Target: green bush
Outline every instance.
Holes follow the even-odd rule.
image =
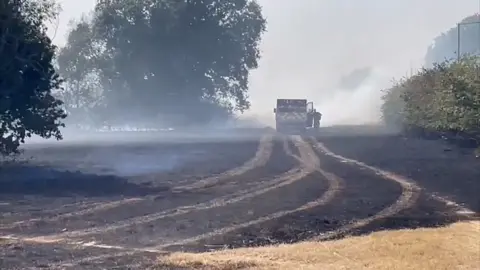
[[[392,88],[384,90],[382,112],[384,122],[388,125],[399,127],[406,131],[413,130],[418,130],[437,133],[459,134],[480,141],[480,82],[479,78],[480,66],[480,58],[469,56],[457,61],[435,64],[432,68],[424,68],[418,74],[396,82]]]

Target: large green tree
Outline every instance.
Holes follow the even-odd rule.
[[[72,28],[66,47],[60,52],[59,59],[60,70],[70,82],[81,81],[95,73],[102,90],[104,114],[111,116],[117,115],[124,121],[154,120],[159,116],[172,116],[176,123],[187,124],[191,122],[203,123],[216,115],[237,111],[242,112],[249,108],[248,91],[249,74],[250,70],[257,68],[260,55],[259,44],[266,27],[266,22],[256,1],[252,0],[112,0],[97,2],[93,13],[89,19],[80,21]],[[75,86],[70,91],[77,91],[86,96],[84,87]]]
[[[458,46],[460,43],[460,56],[475,54],[476,55],[480,55],[480,19],[479,15],[473,15],[465,18],[460,22],[460,39],[459,41],[458,28],[459,27],[455,26],[437,36],[431,46],[428,47],[425,59],[425,65],[429,68],[434,67],[434,63],[441,63],[447,60],[457,59]]]
[[[46,33],[45,21],[55,16],[55,4],[47,0],[30,1],[26,0],[0,0],[0,154],[4,155],[17,152],[18,148],[25,138],[35,134],[45,138],[55,137],[61,139],[59,128],[62,124],[61,120],[65,118],[65,114],[62,108],[62,102],[53,97],[52,92],[59,89],[62,82],[52,63],[55,52],[55,47]]]

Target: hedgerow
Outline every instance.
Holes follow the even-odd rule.
[[[383,119],[386,124],[391,126],[400,127],[403,131],[426,134],[437,134],[453,136],[460,136],[476,143],[480,142],[480,62],[480,58],[469,56],[456,61],[450,61],[434,64],[432,68],[424,68],[416,75],[399,80],[389,89],[384,90],[382,112]]]

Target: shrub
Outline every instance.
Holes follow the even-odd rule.
[[[480,82],[479,78],[480,66],[478,57],[469,56],[457,61],[447,61],[436,64],[431,68],[424,68],[417,74],[408,78],[404,78],[396,83],[389,89],[384,90],[382,112],[383,119],[387,125],[399,127],[406,132],[413,130],[432,133],[461,135],[477,141],[480,141]]]

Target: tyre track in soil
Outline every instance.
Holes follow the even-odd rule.
[[[207,188],[194,192],[188,192],[176,194],[169,194],[157,200],[142,202],[117,208],[111,211],[103,212],[101,216],[85,216],[81,219],[75,217],[63,221],[62,225],[43,222],[39,222],[29,228],[23,227],[17,227],[10,230],[3,230],[3,235],[8,234],[9,238],[25,239],[31,242],[36,241],[42,243],[60,241],[65,237],[79,237],[111,232],[117,230],[130,227],[135,224],[139,224],[167,217],[172,217],[204,208],[218,207],[251,197],[259,192],[259,187],[264,189],[279,182],[272,182],[272,176],[292,168],[285,174],[289,175],[299,169],[293,168],[295,164],[294,159],[286,160],[282,156],[283,148],[282,141],[276,141],[273,150],[274,155],[265,166],[270,169],[258,168],[245,174],[224,181],[214,188]],[[245,190],[241,190],[234,184],[250,184],[261,185],[258,187],[249,187]],[[84,223],[94,220],[96,226],[90,227]],[[68,239],[63,242],[79,243]],[[62,231],[64,225],[68,230]],[[219,194],[228,194],[220,197]]]
[[[333,208],[329,209],[314,209],[305,211],[298,215],[292,215],[281,220],[269,221],[260,226],[247,228],[235,232],[235,235],[220,235],[216,238],[204,239],[201,243],[192,244],[186,248],[190,251],[206,251],[205,246],[222,247],[222,243],[231,243],[229,247],[255,246],[289,242],[295,242],[303,240],[318,241],[336,239],[352,234],[356,235],[384,229],[417,228],[415,227],[444,225],[464,218],[472,219],[472,211],[461,207],[457,204],[424,192],[414,181],[367,165],[360,162],[344,158],[329,151],[325,146],[315,141],[315,147],[321,156],[322,164],[329,168],[336,163],[344,168],[339,167],[334,171],[345,172],[343,179],[353,180],[348,174],[359,176],[370,173],[370,178],[375,178],[379,182],[371,186],[376,192],[387,193],[387,189],[378,187],[382,183],[396,183],[401,189],[398,199],[390,204],[385,203],[383,208],[378,204],[369,204],[377,209],[369,208],[369,213],[365,211],[362,219],[360,209],[347,212],[356,213],[357,217],[352,216],[339,220],[345,210]],[[344,195],[348,195],[351,184],[349,180]],[[335,206],[340,204],[333,203],[328,206]]]
[[[360,162],[354,162],[332,152],[321,143],[314,139],[310,139],[313,141],[315,149],[320,151],[326,155],[334,158],[342,162],[352,163],[361,168],[367,169],[387,180],[395,182],[403,189],[399,197],[393,204],[389,205],[378,212],[369,217],[357,220],[340,228],[312,238],[309,240],[317,241],[326,240],[345,235],[347,233],[359,228],[364,227],[378,220],[390,217],[400,212],[405,209],[412,207],[416,203],[420,196],[420,187],[411,181],[400,176],[371,167],[367,166]]]
[[[64,207],[60,207],[55,209],[46,210],[41,212],[39,217],[22,220],[0,225],[0,230],[8,230],[12,229],[19,228],[23,230],[35,225],[35,224],[56,221],[89,214],[91,213],[92,209],[98,209],[99,206],[102,210],[106,210],[114,208],[120,205],[117,200],[113,202],[102,202],[80,203],[72,204],[68,206]],[[132,198],[128,199],[124,199],[128,202],[134,202],[138,201],[138,198]],[[41,215],[47,215],[52,217],[41,217]],[[67,209],[67,211],[63,211]]]
[[[403,187],[403,191],[395,202],[380,210],[375,214],[368,214],[369,217],[348,223],[342,227],[332,226],[341,224],[343,222],[333,222],[337,224],[331,224],[325,212],[319,214],[314,211],[308,211],[311,213],[305,213],[305,208],[300,207],[296,209],[302,212],[301,215],[294,216],[290,216],[290,221],[301,221],[295,223],[301,223],[302,219],[305,220],[305,214],[310,218],[314,218],[314,222],[320,223],[320,226],[329,233],[319,236],[313,238],[317,240],[324,240],[345,234],[361,227],[367,227],[379,220],[384,219],[412,206],[415,199],[418,199],[419,191],[411,180],[382,171],[378,171],[374,168],[365,167],[353,162],[356,173],[361,172],[364,174],[373,173],[377,176],[377,181],[379,176],[384,179],[378,181],[387,182],[385,178],[394,181]],[[265,234],[260,242],[250,243],[243,241],[235,241],[235,237],[228,237],[228,235],[218,238],[218,237],[225,233],[225,229],[222,233],[218,231],[210,234],[183,240],[182,244],[187,245],[194,240],[194,242],[199,242],[199,245],[191,245],[186,249],[197,249],[202,245],[204,250],[206,245],[215,245],[215,237],[217,236],[217,242],[224,243],[234,241],[231,247],[244,246],[249,246],[261,244],[268,244],[274,242],[279,238],[285,238],[285,235],[279,237],[278,233],[283,234],[288,234],[288,230],[292,231],[292,229],[281,230],[277,227],[277,235],[268,235],[269,232],[262,232]],[[149,250],[140,249],[138,250],[132,250],[118,254],[106,254],[98,256],[87,257],[76,262],[79,263],[105,259],[116,256],[129,256],[135,253]],[[338,162],[338,156],[332,156],[324,146],[320,144],[315,148],[319,151],[322,151],[324,155],[335,159],[338,165],[343,165],[344,170],[338,167],[340,171],[348,171],[345,175],[352,174],[352,169],[348,170],[345,166],[352,167],[352,162],[347,160],[343,160],[343,164]],[[263,228],[269,220],[261,220],[253,221],[231,227],[226,233],[236,231],[241,228],[252,229],[251,226],[261,223]],[[296,241],[310,238],[308,231],[312,229],[312,224],[305,224],[308,226],[298,226],[298,224],[294,224],[297,228],[296,233],[299,233],[299,229],[308,232],[292,240]],[[238,232],[242,237],[251,238],[253,236],[258,237],[258,235],[252,234],[248,235],[248,229],[247,232]],[[334,163],[330,159],[330,162],[321,162],[328,167]],[[286,211],[287,213],[284,217],[296,213],[291,211]],[[165,247],[172,247],[172,243],[162,246]],[[276,220],[276,223],[284,223],[280,220]],[[316,229],[318,229],[318,224],[313,224]],[[331,230],[331,227],[338,227],[337,229]],[[365,169],[369,172],[362,171],[361,168]],[[270,231],[276,231],[275,229],[270,229]],[[276,213],[270,216],[275,216]],[[322,158],[322,161],[326,160]],[[315,207],[313,210],[317,210]],[[283,221],[288,222],[285,219]]]
[[[298,178],[302,176],[306,173],[308,173],[305,168],[294,167],[285,173],[281,174],[281,177],[275,177],[267,181],[266,180],[262,181],[253,189],[245,191],[246,196],[237,197],[230,201],[230,203],[234,203],[235,201],[244,200],[250,197],[250,198],[291,183],[293,179],[291,178]],[[76,250],[85,249],[89,247],[96,248],[104,252],[114,250],[123,250],[122,256],[132,256],[133,253],[147,253],[151,252],[158,253],[161,251],[144,248],[130,248],[118,246],[111,246],[92,243],[71,242],[69,243],[65,242],[62,244],[69,244],[77,247]],[[47,243],[51,245],[59,245],[53,241],[48,241],[48,239],[36,238],[16,238],[12,237],[11,240],[22,241],[26,241],[30,243],[30,245],[41,245]],[[88,262],[91,258],[92,260],[111,257],[109,253],[98,256],[88,257],[77,262],[76,264],[80,264],[83,262]],[[285,165],[289,163],[284,157],[277,161],[277,164],[270,164],[279,167],[285,167]],[[288,145],[286,140],[283,140],[283,152],[291,152],[287,149]],[[60,267],[53,265],[48,266],[53,269],[52,267]],[[282,141],[278,144],[282,147]],[[281,156],[280,152],[275,156]],[[290,162],[294,163],[292,157]],[[69,264],[64,264],[61,268]],[[220,205],[216,205],[216,207],[220,207]]]
[[[9,270],[30,269],[34,270],[43,269],[60,269],[64,270],[70,268],[67,264],[59,263],[65,260],[79,260],[79,258],[99,257],[106,259],[104,267],[96,261],[94,265],[89,266],[87,262],[73,266],[74,269],[84,270],[89,269],[151,269],[158,257],[160,253],[156,252],[149,252],[141,250],[129,249],[116,249],[117,251],[124,250],[129,250],[121,257],[115,258],[114,261],[107,259],[112,252],[112,249],[92,246],[82,246],[78,247],[70,245],[57,244],[53,243],[36,243],[17,241],[6,241],[0,244],[0,269],[5,270]]]
[[[312,238],[316,240],[325,240],[341,236],[358,228],[365,227],[378,221],[387,218],[413,206],[420,196],[420,189],[408,179],[382,171],[376,169],[363,166],[354,162],[355,167],[358,176],[359,168],[367,169],[371,177],[373,173],[376,177],[380,176],[382,182],[389,182],[387,180],[393,181],[399,185],[402,189],[397,200],[393,202],[385,208],[381,209],[375,214],[368,214],[368,218],[358,219],[346,223],[342,222],[333,222],[337,224],[330,224],[329,220],[324,218],[323,225],[338,225],[345,224],[336,228],[337,229],[326,228],[328,233]],[[264,231],[262,241],[254,241],[250,243],[245,243],[244,239],[241,241],[235,241],[235,237],[228,237],[228,233],[236,231],[241,236],[240,238],[258,238],[258,235],[245,233],[237,230],[244,228],[248,232],[252,225],[258,225],[260,222],[264,228],[269,222],[274,224],[275,220],[269,220],[268,215],[267,217],[230,227],[215,231],[211,233],[198,236],[183,240],[174,244],[187,245],[187,249],[194,251],[205,250],[205,246],[218,246],[218,243],[235,242],[230,247],[247,246],[253,246],[261,244],[270,244],[273,242],[278,242],[279,238],[288,238],[288,231],[292,231],[292,228],[284,228],[270,229],[270,234]],[[339,156],[336,156],[327,149],[321,143],[315,143],[314,145],[317,151],[321,151],[326,156],[335,158],[330,163],[322,165],[329,167],[336,161],[338,166]],[[285,217],[292,214],[295,214],[296,210],[303,212],[308,211],[308,204],[291,211],[284,211],[281,213],[274,213],[269,217],[278,218]],[[302,235],[296,223],[293,227],[297,226],[297,231],[293,230],[297,237],[291,240],[296,241],[310,238],[308,231]],[[93,257],[87,258],[83,261],[99,260],[116,255],[102,255],[95,258]],[[341,164],[351,168],[352,162],[348,160],[339,160],[343,162],[349,162],[349,164]],[[172,247],[172,243],[165,245],[155,247],[160,248]],[[294,221],[302,220],[300,215],[300,219],[297,217],[289,217]],[[314,235],[318,230],[318,224],[314,224],[317,228],[313,231]],[[385,189],[380,188],[378,191],[385,192]],[[313,213],[307,216],[312,219]],[[425,210],[429,208],[424,206],[421,208]],[[378,188],[379,182],[374,186]],[[271,234],[272,231],[278,235]],[[321,161],[326,161],[323,157]],[[424,197],[421,202],[424,203]],[[305,225],[302,229],[305,231]],[[325,226],[328,227],[335,227],[335,226]],[[217,244],[214,243],[217,239]]]
[[[273,185],[265,190],[259,190],[250,201],[239,202],[233,205],[214,209],[211,213],[205,213],[209,211],[194,212],[198,217],[187,216],[184,220],[193,219],[196,224],[200,224],[199,219],[205,218],[205,221],[216,220],[217,224],[203,228],[199,231],[206,230],[211,232],[199,234],[198,227],[196,231],[191,228],[185,228],[179,234],[180,238],[184,238],[184,240],[171,240],[159,245],[142,249],[137,248],[137,251],[126,251],[115,254],[106,254],[98,256],[89,257],[74,261],[61,265],[57,265],[54,267],[65,266],[73,266],[112,257],[130,255],[134,252],[147,251],[145,250],[161,252],[162,248],[180,245],[205,238],[235,230],[242,227],[249,226],[283,215],[284,211],[278,211],[290,204],[299,205],[303,205],[303,207],[311,207],[312,203],[305,205],[304,202],[309,200],[309,197],[318,197],[318,194],[324,194],[312,204],[317,204],[326,203],[334,197],[340,189],[341,184],[341,180],[330,174],[320,171],[328,176],[328,181],[319,180],[319,175],[312,175],[318,168],[319,163],[318,159],[310,146],[300,139],[296,137],[295,142],[295,146],[299,149],[300,157],[296,156],[294,157],[300,161],[301,166],[301,170],[292,175],[284,175],[290,177],[277,184]],[[267,194],[269,198],[279,198],[280,200],[266,206],[264,197],[258,196],[262,194]],[[262,210],[257,213],[249,213],[252,206],[256,207],[259,203],[264,206]],[[291,154],[292,152],[287,141],[284,140],[285,152]],[[304,187],[305,181],[311,182],[307,191]],[[185,240],[186,233],[196,235]],[[179,223],[179,218],[167,222]],[[234,225],[236,220],[244,222],[237,222],[237,225],[229,226],[233,221]],[[238,220],[239,212],[243,212],[243,216]],[[222,222],[218,222],[219,218],[226,218]],[[242,220],[248,220],[253,218],[253,221],[246,222]],[[307,197],[305,192],[310,192]],[[221,217],[216,213],[221,212]],[[164,228],[167,226],[159,226],[158,227]],[[290,197],[290,200],[283,200]],[[303,194],[303,196],[298,196],[298,194]]]
[[[476,214],[471,210],[463,207],[456,203],[433,194],[427,193],[412,180],[396,174],[373,167],[359,161],[347,158],[336,154],[332,152],[324,145],[314,139],[310,138],[313,143],[315,148],[323,153],[323,154],[334,158],[341,162],[348,163],[362,169],[368,170],[382,177],[386,180],[395,182],[402,187],[402,193],[394,203],[386,207],[377,213],[367,218],[357,220],[351,223],[337,229],[309,239],[318,241],[338,238],[344,236],[348,233],[367,233],[381,228],[398,229],[408,227],[433,226],[437,226],[467,218],[471,218]],[[398,214],[411,220],[405,220],[398,222],[403,217],[393,217]],[[444,212],[439,215],[438,210],[442,209]]]
[[[343,234],[361,226],[365,226],[381,218],[412,206],[418,198],[418,190],[409,183],[393,181],[386,181],[384,175],[380,176],[369,171],[359,170],[321,153],[322,145],[314,141],[310,140],[320,158],[321,166],[325,177],[335,177],[344,181],[342,196],[334,198],[327,204],[319,204],[314,201],[295,209],[273,214],[271,219],[266,218],[246,223],[236,227],[237,230],[229,230],[223,233],[212,234],[207,237],[199,237],[181,242],[174,250],[182,249],[193,252],[207,251],[213,248],[256,246],[281,243],[289,243],[304,240],[325,240]]]
[[[318,220],[318,213],[303,213],[299,216],[291,216],[289,221],[285,220],[272,224],[275,228],[263,233],[262,239],[258,242],[259,234],[237,231],[237,237],[228,237],[228,232],[216,233],[183,240],[183,248],[187,245],[186,249],[192,251],[204,251],[210,247],[225,247],[222,243],[233,242],[229,247],[253,246],[284,242],[290,232],[294,232],[296,236],[289,241],[310,240],[327,240],[344,236],[349,233],[356,234],[361,231],[353,232],[363,228],[365,232],[386,228],[381,221],[411,208],[417,208],[416,216],[411,212],[405,212],[403,218],[410,219],[437,221],[448,213],[461,216],[469,213],[469,209],[462,209],[459,205],[427,193],[421,193],[421,189],[412,180],[369,166],[357,161],[346,159],[331,152],[323,144],[315,142],[314,147],[324,155],[333,158],[327,166],[339,161],[343,163],[343,170],[352,173],[354,170],[345,170],[353,164],[358,176],[359,169],[366,176],[374,174],[378,180],[385,183],[391,181],[398,184],[401,190],[397,200],[383,208],[378,210],[375,214],[369,213],[366,218],[354,219],[332,230],[331,227],[344,223],[336,221],[332,224],[325,214]],[[318,224],[307,224],[299,227],[295,222],[300,220],[306,215]],[[112,255],[103,255],[101,256],[87,258],[85,262],[105,259]],[[283,228],[277,223],[289,224],[292,220],[297,229]],[[242,227],[248,229],[252,229],[249,225],[255,225],[255,220],[246,224],[237,225],[236,228]],[[318,234],[319,223],[326,233],[312,237],[312,235]],[[262,227],[270,227],[268,222],[262,222]],[[443,210],[443,215],[438,213],[439,208]],[[436,199],[437,205],[431,201]],[[197,243],[188,245],[192,241]],[[421,205],[416,207],[415,202]],[[262,231],[261,227],[256,231]],[[378,183],[374,186],[378,188]],[[234,231],[226,229],[230,232]],[[248,242],[256,238],[256,240]]]
[[[147,231],[152,229],[149,225],[161,219],[169,219],[196,211],[205,210],[222,207],[255,197],[274,189],[291,183],[293,178],[296,176],[305,174],[305,170],[295,164],[294,159],[286,159],[282,156],[285,151],[286,144],[280,140],[275,140],[275,142],[272,159],[264,166],[270,170],[262,169],[241,176],[241,179],[231,179],[227,182],[231,185],[220,187],[220,190],[215,190],[215,198],[210,200],[201,199],[205,202],[193,204],[179,203],[170,201],[170,205],[183,205],[161,211],[141,216],[136,216],[128,219],[89,228],[64,232],[56,234],[46,235],[34,237],[29,239],[30,241],[55,242],[82,241],[82,238],[89,236],[104,235],[108,233],[113,233],[112,237],[118,246],[118,236],[115,232],[126,228],[128,237],[135,237],[130,233],[134,230],[138,231],[141,226],[145,225]],[[249,184],[253,186],[248,188],[238,187],[234,184],[244,185]],[[161,205],[150,207],[151,209],[165,208],[165,205]],[[217,193],[225,193],[225,195],[218,197]],[[91,237],[85,241],[92,241]],[[196,196],[192,193],[187,196]],[[290,170],[283,172],[290,167]],[[136,215],[139,211],[133,212]],[[240,190],[235,190],[239,188],[244,188]]]
[[[138,248],[142,247],[157,250],[173,243],[177,243],[179,239],[203,237],[211,232],[218,233],[218,230],[231,230],[230,225],[235,224],[243,224],[251,219],[255,220],[278,212],[291,205],[302,205],[311,198],[315,198],[327,190],[327,185],[312,174],[314,171],[311,151],[306,145],[298,141],[296,146],[300,149],[302,161],[300,169],[296,169],[280,176],[273,178],[269,186],[261,188],[257,187],[254,191],[233,199],[227,203],[211,208],[200,211],[192,211],[179,215],[175,219],[166,218],[145,224],[135,224],[135,229],[139,233],[134,233],[122,241],[118,240],[118,232],[107,236],[103,234],[97,238],[101,243],[121,245]],[[309,189],[305,190],[305,181],[309,182]]]
[[[115,207],[117,202],[123,202],[132,199],[140,199],[126,196],[121,196],[93,198],[84,196],[74,197],[76,196],[54,198],[42,197],[35,195],[22,196],[20,200],[17,196],[12,195],[10,196],[1,196],[9,203],[0,204],[0,214],[1,218],[0,225],[0,229],[6,229],[21,226],[28,228],[36,222],[49,219],[67,218],[72,216],[72,214],[81,214],[85,212],[87,216],[96,210],[98,206],[106,206],[106,211]],[[159,179],[162,185],[164,183],[170,185],[188,183],[199,179],[208,177],[197,175],[204,175],[205,169],[203,168],[197,169],[198,163],[192,163],[190,167],[171,172],[156,174],[145,174],[141,176],[128,177],[129,181],[143,180],[142,183],[146,180],[151,183],[157,183]],[[239,155],[231,156],[231,151],[223,151],[230,154],[229,157],[233,158],[235,164],[240,164],[243,158],[248,159],[244,152]],[[226,164],[220,164],[219,169],[214,167],[208,170],[216,171],[213,177],[217,177]],[[255,142],[257,148],[252,154],[258,153],[260,140]],[[253,144],[254,140],[246,140],[247,144]],[[149,197],[156,197],[156,195],[150,195]],[[131,148],[131,144],[126,147]],[[113,199],[113,205],[111,204]]]
[[[414,180],[420,186],[448,204],[459,204],[476,212],[480,212],[480,201],[478,197],[480,170],[478,163],[470,149],[453,146],[442,140],[428,140],[401,136],[389,133],[383,134],[377,132],[371,133],[359,132],[358,136],[350,136],[346,134],[336,134],[340,136],[331,136],[325,135],[319,136],[328,148],[340,155],[362,162],[371,166],[402,175]]]
[[[256,197],[276,189],[292,184],[310,173],[311,172],[306,168],[298,165],[284,173],[270,177],[266,180],[256,182],[255,180],[260,175],[252,175],[254,187],[246,189],[214,199],[205,203],[180,207],[142,217],[135,218],[130,220],[101,228],[93,228],[93,229],[61,234],[62,237],[82,237],[95,234],[103,234],[99,237],[105,237],[105,233],[112,231],[112,238],[118,245],[118,236],[113,231],[130,227],[131,230],[140,231],[164,230],[166,228],[178,225],[179,221],[177,216],[185,216],[193,212],[202,210],[197,218],[190,218],[190,220],[195,220],[195,223],[203,223],[197,221],[206,216],[205,212],[210,213],[216,213],[216,209],[239,203],[245,201],[248,203]],[[280,148],[283,146],[283,153],[279,151],[273,156],[277,159],[275,163],[271,163],[269,167],[273,166],[284,167],[290,167],[289,163],[294,164],[294,159],[285,160],[284,153],[289,151],[287,141],[282,137],[278,144]],[[159,225],[156,221],[167,218],[167,225]],[[128,237],[137,241],[140,238],[134,233]],[[179,232],[183,236],[188,228],[185,228]],[[149,235],[146,239],[155,239],[154,235]],[[234,218],[228,219],[228,223],[233,222]],[[232,213],[238,213],[235,209]],[[170,218],[177,217],[173,219]]]
[[[186,250],[192,250],[196,251],[208,249],[211,246],[206,243],[202,245],[201,242],[210,239],[243,229],[262,224],[298,212],[304,211],[308,209],[326,205],[334,199],[338,193],[342,192],[343,184],[343,179],[320,168],[320,162],[313,150],[309,145],[297,137],[294,137],[295,144],[298,148],[302,156],[296,158],[300,160],[304,167],[310,171],[310,179],[301,178],[296,183],[303,184],[302,191],[315,190],[322,192],[309,194],[302,193],[297,189],[292,189],[293,196],[297,198],[300,193],[308,202],[310,196],[314,195],[317,199],[303,204],[295,209],[279,211],[268,214],[246,222],[224,227],[213,231],[178,241],[174,241],[155,246],[150,250],[167,250],[171,251]],[[80,263],[91,263],[108,258],[132,254],[132,252],[121,252],[116,254],[88,257],[77,261],[69,266],[77,265]],[[273,197],[270,192],[263,201]],[[305,181],[308,181],[310,185],[305,185]],[[282,195],[282,199],[288,198]],[[318,193],[323,194],[318,197]],[[223,245],[214,245],[219,246],[223,247]]]
[[[45,202],[36,198],[26,199],[27,205],[25,203],[16,201],[12,202],[6,202],[4,207],[0,206],[1,219],[0,222],[0,229],[11,228],[25,223],[38,221],[45,217],[45,215],[50,216],[54,216],[74,211],[80,211],[85,209],[94,207],[108,201],[104,200],[99,202],[85,202],[83,201],[63,204],[62,206],[51,209],[44,209]],[[31,201],[35,201],[37,207],[32,209]],[[39,216],[37,217],[30,218],[33,216]],[[12,198],[14,201],[16,198]]]
[[[424,187],[419,185],[418,182],[413,179],[399,175],[399,174],[378,168],[379,167],[369,165],[363,162],[337,154],[333,152],[325,146],[323,146],[325,153],[343,162],[349,163],[365,169],[367,169],[382,175],[392,176],[397,178],[401,178],[405,182],[411,183],[419,188],[427,200],[434,200],[443,205],[450,208],[455,209],[455,214],[462,216],[466,218],[478,218],[479,213],[460,204],[449,199],[432,192],[427,191]],[[432,177],[435,179],[435,175]]]
[[[383,177],[384,179],[396,182],[403,188],[403,192],[395,203],[383,209],[377,213],[367,218],[361,219],[336,230],[315,237],[310,240],[320,241],[339,238],[344,236],[349,233],[356,235],[386,228],[387,229],[415,228],[425,226],[438,226],[465,219],[478,218],[477,213],[456,203],[439,196],[427,192],[413,180],[366,164],[362,162],[339,155],[334,153],[321,143],[317,143],[317,148],[324,154],[346,163],[350,164],[359,168],[368,170]]]
[[[174,191],[189,191],[198,189],[211,187],[226,179],[244,174],[249,171],[253,169],[258,167],[262,167],[266,165],[272,154],[273,144],[273,135],[269,134],[262,137],[260,142],[259,147],[254,157],[246,162],[245,164],[239,167],[234,168],[228,171],[217,176],[210,177],[196,182],[191,184],[175,187],[174,186]]]
[[[112,250],[123,250],[134,255],[125,254],[120,261],[124,259],[128,261],[122,266],[129,264],[128,258],[132,259],[137,258],[139,253],[152,259],[162,252],[145,249],[139,249],[117,246],[110,246],[92,243],[73,242],[57,243],[36,238],[22,237],[16,237],[11,235],[3,237],[3,239],[13,243],[10,249],[6,248],[9,257],[20,258],[25,257],[24,260],[20,259],[20,261],[7,262],[7,260],[0,260],[1,269],[17,269],[18,265],[25,265],[20,269],[29,269],[26,265],[36,264],[41,268],[46,268],[53,269],[45,262],[59,261],[59,258],[74,257],[72,256],[84,257],[88,255],[107,253],[104,257],[108,257]],[[276,172],[283,172],[289,168],[289,164],[285,164],[285,159],[282,159],[281,162],[270,162],[271,168],[269,173]],[[65,254],[52,257],[52,248],[57,253]],[[266,183],[269,179],[262,179],[258,182]],[[5,264],[13,266],[3,268]],[[294,161],[291,159],[291,165],[294,166]],[[33,262],[31,261],[30,255],[34,257]],[[111,267],[111,261],[107,267]],[[30,269],[38,269],[36,266]],[[118,265],[114,261],[113,265]],[[279,144],[281,149],[283,145]],[[83,266],[78,269],[84,269]],[[256,176],[259,176],[258,171]]]
[[[125,207],[136,208],[131,204],[138,204],[146,201],[148,202],[157,200],[162,194],[156,194],[135,198],[127,198],[115,201],[86,203],[87,206],[67,212],[59,213],[54,212],[51,210],[47,212],[53,216],[40,218],[31,218],[24,220],[16,221],[10,224],[5,224],[0,226],[0,230],[12,230],[18,228],[22,230],[37,226],[39,222],[45,224],[48,222],[52,222],[59,221],[74,217],[79,218],[83,216],[90,216],[99,212],[105,212],[122,206]],[[253,158],[250,159],[241,166],[229,170],[218,175],[211,176],[201,180],[204,185],[198,185],[194,187],[206,187],[206,185],[216,184],[255,169],[264,166],[272,154],[273,148],[273,138],[271,134],[266,134],[261,137],[258,147]],[[192,189],[194,188],[190,185],[183,186]],[[64,207],[59,207],[58,210],[62,210],[67,209]],[[125,209],[129,212],[134,209]],[[79,205],[81,202],[72,205]],[[180,193],[182,191],[176,191],[176,193]]]
[[[251,206],[261,205],[263,207],[267,201],[273,198],[280,198],[280,201],[276,202],[276,208],[269,204],[265,211],[259,212],[256,216],[252,216],[248,221],[229,226],[220,227],[209,232],[190,237],[182,240],[168,242],[152,247],[155,250],[177,250],[181,248],[188,248],[186,245],[239,230],[280,218],[287,215],[305,210],[310,208],[328,204],[338,193],[342,191],[343,183],[342,179],[320,168],[320,162],[313,149],[305,142],[296,136],[293,137],[294,143],[301,155],[294,157],[301,162],[308,173],[305,175],[299,175],[294,183],[298,185],[293,187],[293,183],[279,190],[269,191],[264,198],[259,198],[257,202],[245,202]],[[291,205],[298,205],[298,207],[291,210],[282,210],[293,206]],[[218,218],[218,216],[209,215],[209,219]],[[228,209],[225,213],[234,212]],[[317,199],[312,201],[312,197]],[[291,154],[292,150],[287,152]]]

